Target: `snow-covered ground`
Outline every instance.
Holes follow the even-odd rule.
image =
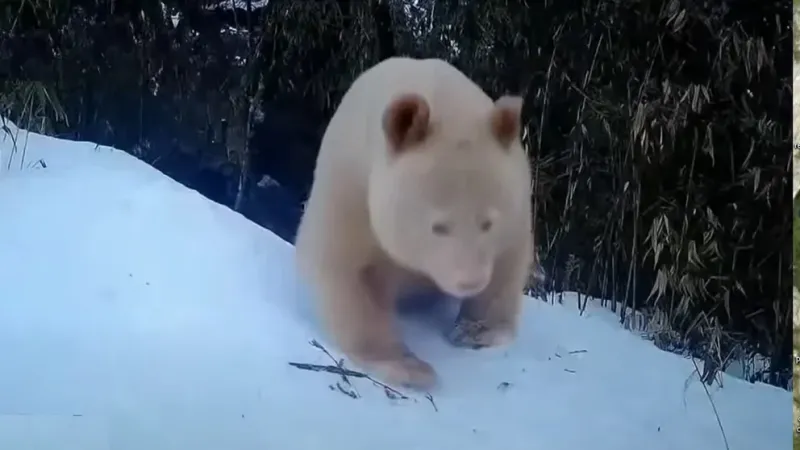
[[[443,384],[429,396],[403,391],[408,400],[394,398],[365,378],[350,378],[350,387],[337,375],[300,369],[288,363],[333,364],[325,352],[309,343],[313,339],[338,357],[312,315],[308,294],[294,276],[292,246],[234,212],[209,201],[121,151],[23,133],[16,140],[26,148],[28,163],[20,167],[18,155],[8,170],[11,139],[0,137],[0,449],[43,450],[381,449],[626,450],[727,449],[756,450],[790,448],[792,436],[791,394],[784,390],[723,375],[724,386],[702,387],[691,361],[659,349],[620,327],[613,313],[593,304],[580,317],[569,294],[564,306],[528,300],[521,339],[507,349],[472,351],[448,347],[428,319],[405,319],[406,337],[414,349],[437,367]]]

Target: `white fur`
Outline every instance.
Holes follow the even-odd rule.
[[[505,344],[515,335],[523,289],[533,256],[530,201],[530,169],[519,139],[519,99],[507,97],[494,102],[472,81],[448,63],[434,59],[389,58],[364,72],[345,94],[324,135],[314,171],[314,181],[296,239],[298,268],[314,289],[324,320],[340,349],[362,367],[375,371],[388,382],[428,388],[437,380],[432,366],[414,356],[402,342],[394,324],[396,294],[410,283],[432,283],[447,293],[465,298],[458,325],[449,333],[454,345],[484,346]],[[413,95],[420,100],[410,102],[414,125],[406,126],[401,114],[391,113],[403,96]],[[464,324],[475,325],[466,333]]]

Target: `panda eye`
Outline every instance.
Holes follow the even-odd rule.
[[[432,226],[432,232],[437,235],[442,236],[446,235],[450,233],[450,227],[443,223],[434,223]]]
[[[482,221],[480,225],[480,228],[482,232],[488,232],[491,228],[493,224],[491,220],[487,219],[487,220]]]

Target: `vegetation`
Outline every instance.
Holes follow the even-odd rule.
[[[548,275],[547,289],[574,290],[612,300],[621,321],[632,326],[628,306],[647,318],[649,336],[662,348],[692,354],[705,360],[703,378],[708,383],[732,361],[760,353],[770,358],[770,368],[751,377],[786,386],[791,362],[791,253],[787,244],[792,230],[790,180],[791,7],[783,2],[722,2],[605,0],[470,2],[465,0],[271,1],[264,6],[257,0],[103,2],[99,0],[34,1],[6,0],[0,7],[0,109],[16,123],[31,130],[111,145],[128,151],[191,186],[201,168],[220,174],[223,194],[216,200],[246,211],[255,177],[266,173],[302,198],[308,191],[317,140],[344,90],[361,70],[392,55],[433,56],[451,60],[493,95],[517,91],[525,95],[525,140],[536,177],[533,199],[540,259]]]

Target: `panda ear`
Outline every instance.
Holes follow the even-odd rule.
[[[400,153],[422,142],[428,134],[430,126],[430,108],[426,100],[418,94],[409,93],[398,96],[389,105],[384,112],[382,120],[383,129],[390,151],[394,153]]]
[[[491,131],[495,139],[501,144],[503,148],[509,148],[514,141],[520,138],[521,126],[521,112],[523,104],[523,98],[519,96],[502,96],[495,101],[495,105],[490,116],[490,123]]]

